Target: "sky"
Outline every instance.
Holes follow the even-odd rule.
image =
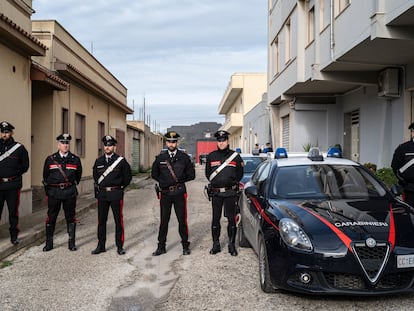
[[[32,20],[55,20],[81,44],[127,88],[127,105],[136,111],[126,119],[144,119],[144,99],[145,101],[145,120],[153,131],[165,132],[168,127],[194,124],[200,122],[224,122],[224,116],[218,114],[219,104],[230,81],[231,75],[237,72],[266,72],[267,64],[267,0],[209,0],[205,1],[189,0],[57,0],[34,0],[32,5],[35,12],[32,16]]]

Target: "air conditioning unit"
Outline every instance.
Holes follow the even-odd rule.
[[[378,78],[378,96],[383,97],[400,97],[399,78],[399,69],[397,68],[387,68],[385,69],[379,73]]]

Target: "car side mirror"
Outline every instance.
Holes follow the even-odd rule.
[[[249,198],[253,196],[254,197],[256,197],[258,194],[258,190],[256,186],[254,185],[248,187],[244,189],[246,196]]]
[[[403,190],[402,186],[394,184],[393,184],[390,189],[392,193],[396,196],[400,196],[403,192]]]

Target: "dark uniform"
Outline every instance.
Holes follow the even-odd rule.
[[[239,154],[211,180],[210,177],[216,169],[220,167],[234,152],[227,146],[224,150],[218,149],[212,152],[207,156],[207,160],[205,168],[205,175],[210,181],[212,200],[212,207],[213,211],[211,228],[212,232],[213,247],[210,251],[210,254],[215,254],[221,251],[220,243],[219,241],[221,229],[220,221],[224,205],[224,215],[228,221],[227,231],[229,240],[228,248],[229,252],[232,256],[237,256],[237,252],[235,246],[235,241],[237,230],[236,224],[238,189],[239,182],[243,175],[243,161]],[[229,133],[225,131],[219,131],[214,134],[218,141],[228,141],[228,137]]]
[[[414,139],[412,136],[412,139],[398,146],[394,152],[394,153],[391,165],[392,168],[399,181],[399,184],[403,186],[404,191],[403,195],[404,201],[414,207]],[[414,132],[414,122],[407,128]]]
[[[18,226],[18,211],[20,199],[20,191],[22,187],[22,175],[29,169],[29,158],[28,153],[24,146],[16,142],[11,135],[13,132],[14,126],[7,122],[4,121],[0,123],[0,130],[2,134],[2,138],[0,141],[0,219],[2,214],[4,203],[7,202],[9,214],[9,228],[11,243],[15,245],[19,243],[18,236],[19,231]]]
[[[124,158],[115,153],[109,154],[106,153],[97,159],[93,167],[93,174],[96,190],[95,194],[98,201],[98,228],[97,232],[98,238],[98,246],[91,254],[98,254],[105,251],[106,237],[106,227],[109,209],[111,206],[115,224],[115,241],[118,254],[121,255],[126,254],[123,248],[124,242],[123,204],[124,190],[130,183],[132,178],[130,165]],[[103,146],[116,146],[117,140],[111,136],[107,135],[102,138]],[[117,160],[119,162],[114,166],[112,166]]]
[[[172,206],[173,204],[179,225],[178,227],[184,255],[190,255],[188,236],[187,213],[187,195],[185,182],[195,179],[195,170],[188,155],[177,149],[177,141],[180,136],[176,133],[171,131],[165,134],[168,150],[157,156],[152,166],[152,170],[151,174],[152,178],[158,181],[161,191],[159,195],[160,203],[160,222],[158,238],[158,248],[152,255],[157,256],[166,253],[166,244],[168,229],[168,225],[170,218]],[[168,162],[177,179],[177,181],[173,175],[167,165]]]
[[[47,199],[48,208],[46,222],[46,244],[42,251],[49,251],[53,249],[53,236],[56,222],[61,206],[63,207],[69,237],[68,242],[68,249],[72,251],[78,250],[75,244],[76,220],[76,202],[78,193],[76,185],[80,182],[82,174],[82,165],[79,157],[69,151],[65,155],[58,151],[45,159],[43,171],[43,182],[45,186]],[[60,144],[68,145],[72,137],[68,134],[61,134],[56,139]]]

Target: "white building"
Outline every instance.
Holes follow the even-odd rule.
[[[371,162],[379,167],[389,167],[395,147],[409,138],[408,126],[414,119],[414,30],[414,0],[366,0],[362,1],[340,0],[269,0],[268,63],[268,102],[270,106],[273,146],[283,146],[292,151],[303,151],[303,147],[308,144],[317,145],[322,149],[337,144],[341,144],[345,156],[362,163]]]

